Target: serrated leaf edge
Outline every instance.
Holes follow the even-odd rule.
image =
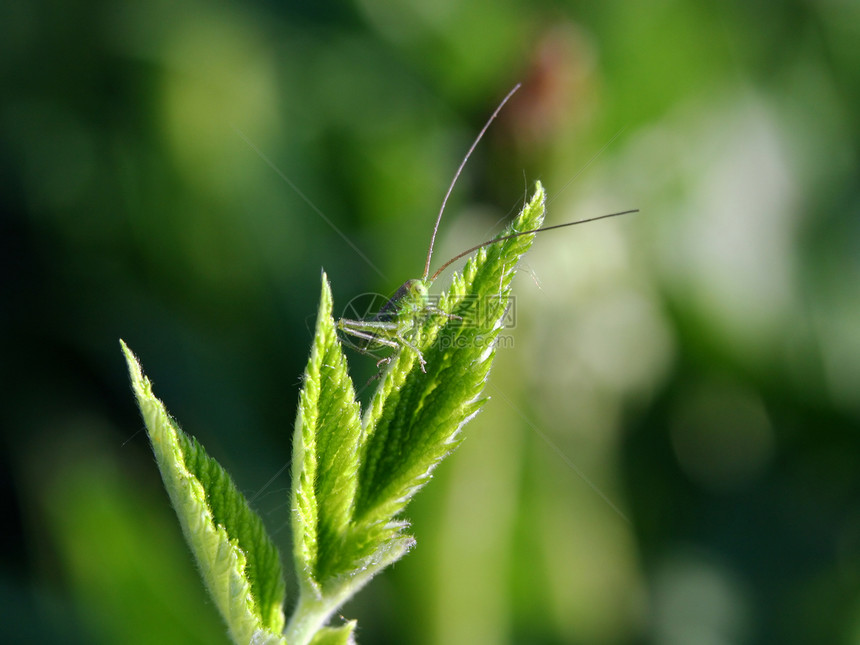
[[[208,506],[204,486],[186,467],[177,435],[181,431],[160,400],[154,396],[151,381],[144,375],[138,359],[121,339],[122,349],[127,361],[133,388],[169,498],[177,514],[182,530],[196,560],[204,583],[226,623],[231,639],[237,643],[250,643],[287,645],[282,636],[265,628],[257,611],[249,580],[245,574],[246,556],[224,526],[216,523]]]

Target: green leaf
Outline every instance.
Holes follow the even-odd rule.
[[[364,418],[359,495],[356,512],[357,518],[392,534],[397,531],[390,523],[420,487],[430,479],[433,468],[460,443],[463,437],[461,429],[480,409],[486,400],[480,397],[495,354],[495,341],[502,328],[518,260],[531,246],[535,235],[523,235],[485,247],[469,260],[462,274],[454,277],[451,287],[440,299],[439,308],[460,318],[451,320],[438,316],[428,317],[416,343],[426,359],[426,374],[418,369],[415,352],[401,350],[385,374]],[[538,182],[533,198],[511,225],[498,236],[540,228],[545,212],[545,192]]]
[[[311,645],[354,645],[354,630],[357,622],[353,620],[348,622],[342,626],[337,628],[329,627],[321,629],[315,636],[311,642]]]
[[[182,431],[153,393],[151,383],[144,375],[137,359],[124,342],[120,341],[127,361],[133,387],[165,486],[207,588],[226,623],[231,637],[237,643],[286,643],[280,633],[284,624],[283,608],[285,589],[279,555],[257,514],[253,512],[226,472],[206,453],[201,445]]]
[[[332,298],[327,279],[323,273],[321,298],[313,346],[304,376],[293,440],[293,483],[292,494],[294,555],[299,576],[300,598],[286,633],[290,644],[306,643],[325,623],[334,611],[381,569],[400,558],[412,544],[411,538],[370,543],[361,526],[357,532],[353,519],[359,467],[359,445],[362,431],[358,404],[332,317]]]
[[[303,575],[301,580],[307,591],[319,596],[322,592],[321,585],[344,571],[353,559],[349,557],[349,545],[342,543],[351,519],[357,482],[358,460],[357,448],[361,432],[358,405],[331,315],[332,299],[327,279],[323,273],[323,287],[313,348],[305,373],[296,421],[293,448],[293,524],[296,562]]]

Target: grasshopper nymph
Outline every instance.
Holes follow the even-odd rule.
[[[518,83],[499,104],[473,142],[456,172],[444,198],[433,229],[423,274],[420,279],[411,279],[403,283],[373,318],[366,320],[342,318],[337,321],[337,328],[342,332],[359,340],[358,349],[364,351],[374,348],[409,349],[416,354],[421,370],[425,371],[426,362],[420,350],[412,341],[415,330],[428,316],[441,316],[453,320],[460,319],[457,315],[445,312],[431,303],[429,299],[429,288],[438,276],[451,264],[467,255],[484,247],[517,237],[636,212],[634,209],[516,233],[495,238],[472,247],[458,254],[443,264],[430,276],[430,267],[435,240],[446,204],[467,161],[492,122],[512,95],[521,87]],[[388,356],[378,361],[377,365],[390,362],[392,357]]]

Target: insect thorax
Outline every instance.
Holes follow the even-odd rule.
[[[426,308],[428,293],[428,288],[426,282],[420,279],[410,279],[401,285],[379,312],[376,318],[383,319],[387,319],[398,317],[401,313],[408,312],[416,313]]]

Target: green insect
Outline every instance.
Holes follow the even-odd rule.
[[[375,349],[389,348],[398,351],[405,348],[415,353],[423,372],[426,362],[420,350],[412,341],[415,332],[429,316],[439,316],[454,320],[461,319],[456,315],[445,312],[430,302],[429,289],[433,282],[448,266],[467,255],[484,247],[524,235],[532,234],[637,212],[638,209],[629,210],[507,235],[478,244],[458,254],[443,264],[430,276],[430,269],[434,244],[447,201],[467,161],[490,125],[513,94],[521,87],[518,83],[504,98],[493,113],[475,139],[457,170],[444,198],[432,232],[423,274],[420,279],[411,279],[402,284],[372,318],[363,320],[344,318],[338,320],[337,329],[359,341],[353,345],[360,351],[370,353]],[[390,362],[393,356],[387,356],[378,361],[377,366]]]

